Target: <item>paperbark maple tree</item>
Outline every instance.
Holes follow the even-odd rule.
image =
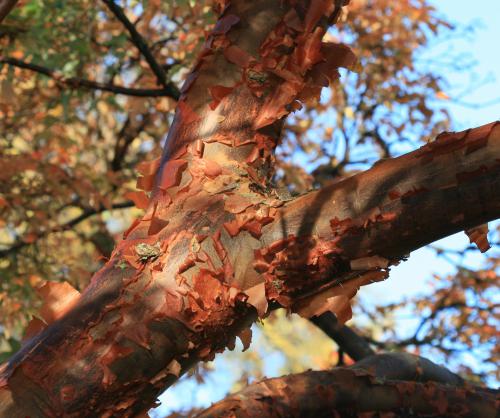
[[[350,317],[350,300],[360,286],[387,277],[388,267],[401,261],[412,250],[454,232],[475,227],[499,216],[500,156],[500,127],[495,123],[460,133],[445,133],[426,146],[404,156],[379,163],[371,169],[333,185],[292,199],[282,197],[272,183],[274,156],[286,116],[303,102],[316,98],[323,87],[338,78],[338,67],[353,67],[356,58],[346,45],[321,42],[327,28],[338,16],[343,2],[320,1],[244,1],[218,2],[220,16],[182,90],[175,117],[161,159],[140,165],[138,187],[144,191],[133,196],[139,207],[146,208],[146,215],[131,226],[107,263],[81,295],[67,286],[48,284],[43,288],[47,301],[40,313],[49,326],[32,336],[3,369],[0,393],[0,409],[2,416],[133,416],[151,405],[159,391],[172,384],[183,371],[233,345],[237,335],[247,345],[250,340],[250,323],[281,306],[309,318],[331,311],[342,321]]]

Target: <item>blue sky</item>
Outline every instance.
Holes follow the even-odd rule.
[[[500,119],[500,54],[499,56],[500,26],[497,19],[500,14],[500,0],[476,0],[473,8],[468,1],[434,0],[435,7],[450,21],[460,25],[473,25],[474,33],[467,37],[461,37],[440,43],[427,53],[428,57],[438,56],[444,52],[453,55],[462,55],[472,60],[475,64],[471,72],[445,74],[450,83],[450,88],[447,92],[452,99],[446,103],[454,130],[461,130],[485,124]],[[393,268],[388,280],[368,286],[360,290],[360,298],[368,303],[385,304],[398,301],[403,296],[410,296],[429,291],[428,280],[434,272],[441,275],[454,273],[454,267],[442,259],[437,258],[431,249],[424,247],[412,253],[409,260]],[[467,246],[469,242],[465,234],[461,232],[434,243],[438,247],[460,250]],[[418,322],[419,318],[405,316],[403,311],[398,321],[400,334],[411,333]],[[463,261],[467,266],[478,267],[484,259],[478,252],[467,256]],[[471,366],[478,366],[473,358],[470,357],[464,360]],[[490,223],[490,230],[498,223]],[[499,382],[489,382],[495,386]],[[460,95],[464,91],[468,92],[464,95]],[[492,255],[492,250],[487,254]]]
[[[461,25],[471,25],[475,32],[470,36],[453,39],[439,43],[427,53],[427,58],[440,57],[445,53],[464,55],[476,62],[472,71],[461,73],[448,73],[447,77],[450,83],[450,88],[447,92],[452,99],[446,103],[451,116],[453,130],[459,130],[480,125],[500,119],[500,21],[500,0],[477,0],[473,2],[462,0],[434,0],[432,2],[440,13],[452,22]],[[413,252],[408,261],[394,268],[389,279],[384,282],[371,285],[362,289],[361,296],[368,301],[380,304],[398,300],[404,295],[408,296],[428,290],[426,280],[434,272],[442,274],[453,271],[451,266],[444,261],[435,258],[434,252],[427,248]],[[174,409],[195,405],[208,405],[224,396],[232,382],[227,381],[234,371],[228,370],[228,366],[220,356],[214,365],[218,371],[209,383],[200,387],[191,380],[181,384],[161,397],[162,404],[152,416],[159,417],[164,416]],[[464,233],[458,233],[435,244],[443,247],[460,249],[469,243]],[[400,324],[402,331],[416,319],[407,318]],[[480,263],[480,257],[472,256],[466,261],[472,265]],[[490,105],[474,107],[483,104]]]
[[[452,120],[455,129],[463,129],[491,122],[500,118],[500,24],[499,20],[500,12],[500,0],[477,0],[473,2],[462,0],[434,0],[433,3],[439,11],[451,21],[463,25],[471,25],[476,29],[471,38],[455,39],[442,45],[443,49],[454,52],[469,54],[477,63],[472,72],[464,74],[449,74],[448,78],[454,84],[450,96],[455,99],[461,91],[468,91],[467,95],[461,98],[460,102],[467,104],[480,104],[491,103],[490,105],[476,108],[459,104],[449,103]],[[470,91],[467,86],[480,84],[481,80],[486,82],[474,90]]]
[[[500,15],[500,0],[476,0],[471,8],[471,2],[463,0],[434,0],[433,3],[439,12],[446,16],[448,20],[459,25],[472,25],[475,31],[470,37],[454,39],[438,44],[427,53],[428,57],[438,56],[442,52],[453,54],[466,54],[476,63],[472,72],[450,73],[446,75],[451,87],[447,92],[452,99],[447,102],[453,130],[460,130],[481,125],[500,119],[500,25],[498,19]],[[427,289],[423,277],[429,277],[432,272],[442,273],[451,271],[449,264],[434,257],[434,253],[426,247],[412,253],[408,261],[393,269],[390,280],[367,287],[364,293],[372,293],[379,302],[395,300],[403,293],[407,295]],[[438,242],[438,246],[460,249],[469,243],[464,233],[459,233]],[[474,257],[467,260],[474,265],[480,258]],[[464,91],[468,91],[465,96],[459,94]],[[478,87],[471,90],[470,85]],[[457,102],[453,99],[460,97]],[[479,104],[487,105],[474,107]]]

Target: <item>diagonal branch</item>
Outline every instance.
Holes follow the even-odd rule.
[[[0,0],[0,22],[2,22],[4,18],[8,15],[17,2],[17,0]]]
[[[321,315],[310,318],[310,321],[323,331],[327,335],[336,342],[341,350],[350,356],[353,360],[357,361],[372,355],[376,353],[371,348],[367,340],[360,336],[349,327],[345,325],[340,324],[335,315],[330,312],[326,312]]]
[[[323,307],[328,308],[327,300],[334,296],[347,297],[361,285],[386,276],[387,265],[397,263],[411,251],[440,238],[497,218],[500,212],[500,204],[495,196],[500,185],[500,167],[497,158],[500,152],[500,122],[461,132],[442,134],[437,140],[409,154],[382,162],[364,172],[336,184],[297,198],[282,210],[281,220],[266,227],[262,238],[270,248],[277,248],[281,250],[272,255],[265,253],[266,265],[261,266],[260,271],[277,271],[287,279],[280,284],[280,297],[285,303],[300,293],[301,302],[296,301],[296,310],[308,316],[320,315]],[[308,274],[308,286],[315,282],[322,294],[323,300],[307,297],[303,274]],[[354,277],[358,278],[352,288],[335,291],[325,290]],[[289,262],[284,258],[286,246],[295,246],[293,269],[287,266]],[[341,304],[342,311],[349,317],[348,306]],[[276,278],[269,275],[269,285]],[[313,302],[313,308],[305,308]]]
[[[175,87],[170,86],[160,89],[142,89],[130,88],[118,85],[101,83],[96,81],[74,77],[65,77],[61,72],[41,66],[37,64],[30,63],[10,57],[0,57],[0,64],[5,64],[39,73],[51,78],[61,85],[70,88],[75,89],[82,88],[105,91],[117,94],[139,97],[170,97],[177,100],[180,94]]]
[[[150,49],[144,39],[139,33],[133,23],[126,16],[123,9],[113,0],[102,0],[108,8],[125,27],[129,33],[131,41],[138,49],[145,59],[158,80],[158,84],[163,85],[165,89],[170,89],[174,87],[169,82],[168,84],[166,73],[154,57]]]

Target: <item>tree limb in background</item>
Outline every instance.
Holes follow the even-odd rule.
[[[354,360],[357,361],[375,354],[366,339],[360,336],[347,326],[339,323],[335,315],[330,312],[326,312],[320,315],[310,318],[310,321],[323,331],[327,335],[336,342],[340,349],[347,354]]]
[[[160,89],[142,89],[130,88],[118,85],[101,83],[96,81],[74,77],[65,77],[61,72],[41,66],[37,64],[30,63],[11,57],[0,57],[0,64],[5,64],[32,71],[39,73],[51,78],[61,85],[70,88],[75,89],[82,88],[105,91],[112,93],[138,97],[170,97],[177,100],[180,93],[173,85]]]
[[[50,234],[69,230],[70,229],[92,216],[109,210],[129,208],[134,206],[134,202],[129,201],[114,204],[110,207],[101,206],[97,209],[89,208],[84,209],[82,213],[69,221],[63,224],[36,234],[36,239],[28,241],[19,240],[6,249],[0,250],[0,258],[6,257],[25,247]]]
[[[135,114],[128,114],[126,119],[122,127],[116,136],[116,140],[113,157],[109,164],[112,171],[116,172],[121,169],[128,149],[134,140],[146,127],[150,122],[150,114],[147,112],[139,115]],[[133,119],[140,115],[140,122],[138,123]]]
[[[350,417],[365,413],[391,413],[403,416],[495,418],[497,412],[498,394],[490,390],[464,384],[460,377],[426,359],[408,354],[385,354],[372,356],[347,368],[337,368],[330,371],[310,371],[267,380],[254,384],[233,395],[231,395],[197,415],[196,418],[249,417],[260,417],[265,418],[291,416],[310,417],[325,417],[335,416]]]
[[[0,0],[0,22],[2,22],[4,18],[8,15],[17,2],[17,0]]]
[[[129,33],[131,41],[138,49],[145,59],[158,80],[158,84],[163,85],[165,89],[175,88],[167,80],[167,75],[161,66],[154,57],[147,44],[134,25],[127,17],[123,9],[113,0],[103,0],[103,1],[109,9],[115,16],[125,27]]]

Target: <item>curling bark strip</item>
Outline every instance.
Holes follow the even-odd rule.
[[[329,309],[342,320],[350,315],[349,300],[360,285],[386,277],[389,265],[400,260],[408,252],[439,237],[500,216],[499,186],[500,132],[497,125],[490,125],[461,134],[449,134],[409,155],[379,165],[336,186],[302,196],[290,202],[282,201],[271,183],[274,154],[285,115],[319,94],[321,87],[338,78],[338,66],[353,67],[356,59],[346,46],[322,43],[324,31],[339,15],[341,4],[329,1],[235,0],[218,2],[220,16],[182,90],[176,113],[161,159],[139,165],[138,187],[144,191],[136,200],[146,207],[145,215],[132,224],[107,263],[70,307],[44,306],[43,311],[52,313],[38,324],[38,334],[27,341],[19,352],[4,366],[0,380],[0,416],[131,417],[150,406],[158,394],[196,362],[212,359],[216,353],[233,347],[237,335],[247,347],[250,339],[249,324],[281,305],[311,317]]]

